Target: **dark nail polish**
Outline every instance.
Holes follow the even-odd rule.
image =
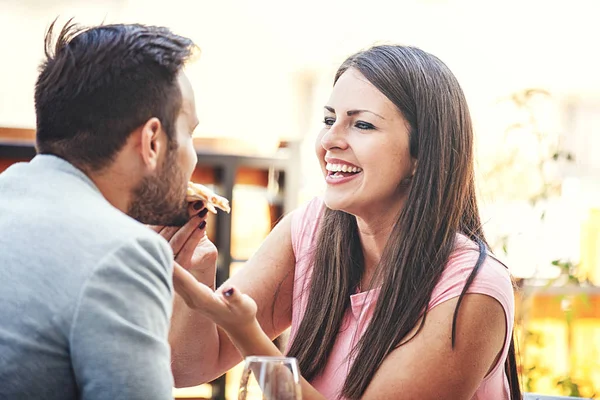
[[[199,225],[199,229],[201,230],[205,228],[206,226],[206,221],[201,221],[203,222]]]
[[[195,210],[199,210],[204,207],[204,205],[202,201],[198,201],[200,202],[196,202],[193,207]]]
[[[231,288],[223,293],[227,297],[229,297],[233,295],[234,291],[234,290],[235,289]]]
[[[207,216],[206,215],[208,212],[208,210],[209,209],[205,208],[198,214],[201,217]]]

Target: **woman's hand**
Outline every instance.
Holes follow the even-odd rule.
[[[165,238],[171,245],[177,263],[189,271],[198,281],[202,282],[210,287],[214,290],[216,270],[216,265],[218,253],[216,247],[208,238],[206,234],[206,223],[208,211],[204,206],[203,202],[200,201],[189,204],[189,211],[191,218],[183,227],[175,227],[153,226],[151,228]]]
[[[173,282],[176,291],[190,309],[195,310],[221,327],[229,337],[231,342],[242,356],[260,355],[275,356],[282,356],[282,354],[263,330],[257,319],[257,304],[251,297],[243,293],[233,285],[226,283],[215,292],[208,286],[200,282],[185,268],[175,262],[174,265]],[[301,378],[303,398],[307,400],[326,400],[323,396],[310,385],[305,379]]]
[[[183,267],[175,262],[174,267],[173,281],[175,289],[191,309],[198,311],[221,327],[230,334],[242,333],[243,330],[253,326],[256,322],[256,318],[257,306],[253,299],[247,295],[241,293],[233,286],[219,288],[216,292],[212,291],[209,287],[199,282]]]

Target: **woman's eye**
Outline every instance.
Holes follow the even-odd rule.
[[[355,127],[359,129],[366,130],[375,129],[375,126],[369,123],[362,121],[358,121],[355,123]]]
[[[328,126],[331,126],[335,123],[335,119],[330,117],[325,117],[323,121],[324,124]]]

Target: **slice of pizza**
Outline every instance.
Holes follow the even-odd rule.
[[[229,203],[227,199],[223,197],[218,195],[211,190],[205,186],[197,183],[189,182],[188,184],[186,201],[191,202],[200,200],[204,202],[206,208],[213,213],[217,213],[216,207],[230,214],[231,209]]]

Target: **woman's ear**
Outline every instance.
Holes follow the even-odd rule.
[[[416,158],[412,158],[411,163],[412,161],[412,171],[411,176],[414,176],[416,172],[418,161]]]
[[[153,117],[147,121],[141,128],[140,152],[143,161],[145,165],[149,170],[153,171],[157,168],[159,156],[162,151],[162,143],[160,139],[162,130],[162,124],[158,118]]]

